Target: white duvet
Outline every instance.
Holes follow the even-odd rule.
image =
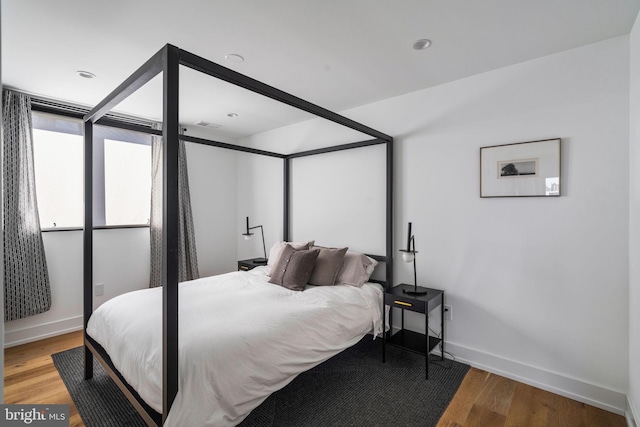
[[[379,285],[368,283],[360,288],[349,286],[309,287],[301,293],[268,283],[265,266],[246,272],[235,272],[186,282],[179,284],[179,390],[165,425],[170,426],[230,426],[238,424],[273,392],[285,386],[299,374],[317,365],[356,343],[367,333],[382,334],[382,290]],[[116,297],[101,305],[90,318],[86,332],[106,349],[115,366],[127,381],[153,409],[162,412],[162,288],[154,288],[132,292]]]

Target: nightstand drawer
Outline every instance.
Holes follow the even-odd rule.
[[[385,304],[394,307],[417,312],[421,313],[425,313],[425,301],[418,300],[413,298],[409,298],[397,295],[387,294],[385,296]]]
[[[247,271],[251,270],[256,267],[261,266],[267,265],[267,260],[259,258],[252,258],[254,259],[239,260],[238,263],[238,270],[241,271]]]

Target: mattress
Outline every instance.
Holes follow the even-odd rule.
[[[165,424],[169,426],[232,426],[239,423],[271,394],[288,384],[299,374],[319,364],[356,343],[370,332],[375,337],[382,333],[382,286],[366,282],[362,287],[346,286],[308,286],[301,293],[268,283],[267,267],[259,267],[247,272],[235,272],[179,283],[179,390]],[[123,294],[104,303],[91,315],[86,332],[107,351],[114,365],[145,402],[157,411],[162,413],[162,288],[152,288]]]

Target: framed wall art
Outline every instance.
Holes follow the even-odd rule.
[[[484,147],[480,147],[480,196],[484,198],[493,197],[549,197],[560,196],[560,154],[561,138]]]

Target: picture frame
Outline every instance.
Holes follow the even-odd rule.
[[[560,164],[561,138],[544,140],[480,147],[480,198],[503,197],[557,197],[561,196]]]

